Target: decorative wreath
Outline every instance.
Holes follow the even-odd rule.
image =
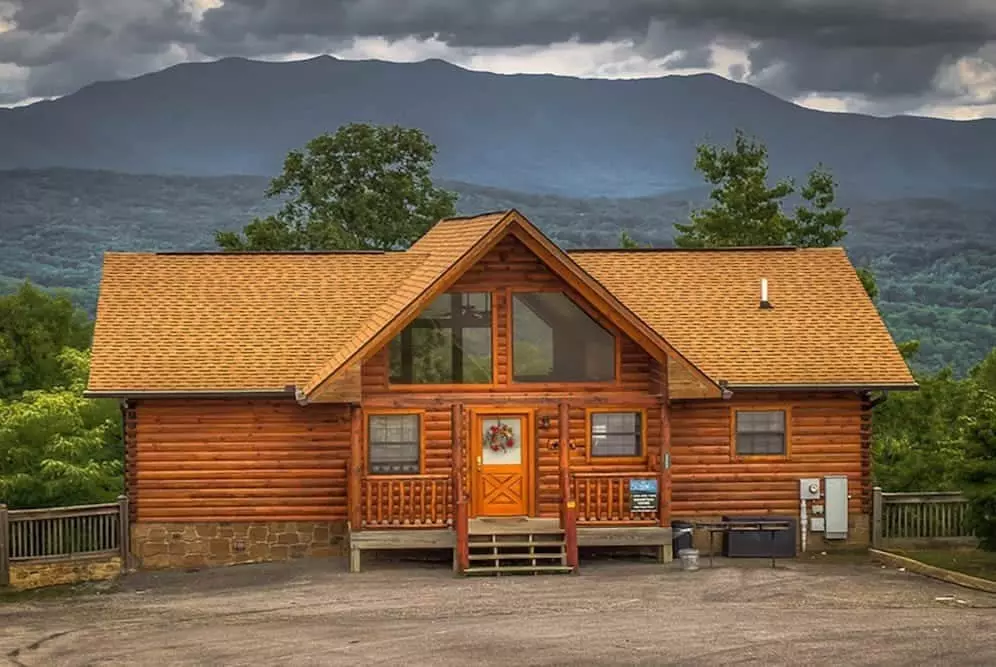
[[[514,432],[509,424],[500,423],[490,427],[485,434],[485,442],[490,449],[495,452],[504,452],[514,447],[515,443]]]

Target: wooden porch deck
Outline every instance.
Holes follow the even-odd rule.
[[[456,531],[452,528],[411,528],[400,527],[389,529],[363,530],[350,533],[350,572],[361,571],[362,552],[369,550],[429,550],[452,549],[456,558]],[[672,530],[668,527],[648,526],[600,526],[596,527],[581,527],[577,529],[579,547],[624,547],[647,546],[659,548],[659,559],[663,564],[671,561]],[[504,535],[558,533],[563,532],[558,518],[510,517],[506,518],[475,518],[468,521],[470,535]]]

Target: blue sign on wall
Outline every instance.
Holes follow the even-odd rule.
[[[632,512],[653,512],[658,510],[658,479],[629,479],[630,497],[630,507]]]

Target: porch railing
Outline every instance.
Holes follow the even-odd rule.
[[[365,476],[362,481],[362,496],[363,501],[362,524],[363,528],[410,527],[424,527],[439,528],[451,525],[453,518],[453,493],[451,476],[443,474],[402,476]]]
[[[629,481],[633,479],[658,479],[658,472],[603,473],[577,472],[573,474],[573,494],[577,504],[577,520],[580,525],[624,524],[629,525],[657,525],[659,508],[652,511],[632,511]]]

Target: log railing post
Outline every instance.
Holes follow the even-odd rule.
[[[871,543],[873,548],[879,549],[882,541],[883,496],[881,487],[875,486],[872,491],[872,502]]]
[[[671,415],[668,375],[668,361],[666,356],[661,363],[660,389],[661,393],[660,411],[661,449],[658,470],[658,521],[660,527],[670,527],[671,521]]]
[[[349,528],[351,532],[362,531],[362,500],[361,496],[362,480],[365,468],[362,437],[363,433],[362,411],[359,406],[351,406],[350,453],[347,465],[348,485],[347,500],[348,504]]]
[[[561,521],[565,536],[566,554],[567,565],[576,571],[578,566],[577,506],[572,494],[570,467],[570,438],[569,407],[566,402],[561,402],[559,406],[558,422],[560,486],[562,500],[561,511]]]
[[[9,517],[7,506],[4,504],[0,504],[0,586],[5,586],[9,584],[9,564],[10,542]]]
[[[128,495],[121,495],[118,497],[119,513],[118,525],[119,531],[119,544],[121,568],[122,572],[128,572],[131,568],[130,537],[130,524],[129,519],[130,515]]]
[[[454,502],[454,518],[456,537],[456,544],[454,556],[454,569],[459,573],[463,573],[469,566],[469,519],[466,495],[464,491],[463,473],[465,458],[463,448],[463,404],[453,404],[451,408],[452,456],[452,467]]]

